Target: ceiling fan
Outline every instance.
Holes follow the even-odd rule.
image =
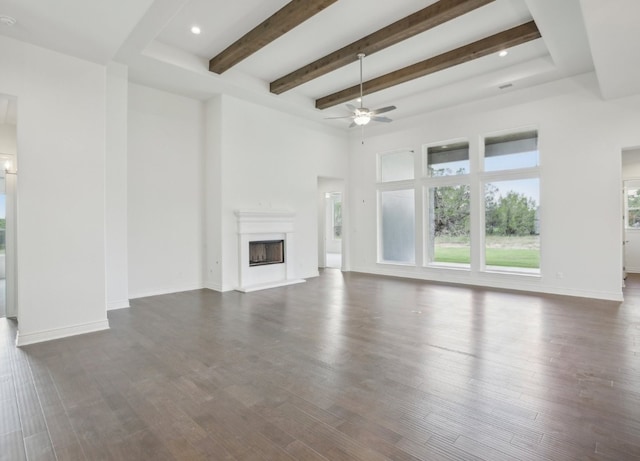
[[[329,119],[351,118],[352,122],[349,127],[362,126],[367,125],[370,121],[383,122],[387,123],[393,120],[385,116],[381,116],[379,115],[396,109],[396,106],[389,106],[373,110],[364,107],[363,100],[363,59],[365,56],[364,52],[357,55],[360,63],[360,107],[357,107],[351,104],[346,104],[346,106],[352,114],[347,116],[337,117],[329,117]]]

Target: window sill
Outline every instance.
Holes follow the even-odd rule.
[[[391,266],[412,267],[416,267],[416,266],[415,262],[408,262],[386,261],[377,261],[377,264],[382,265]]]
[[[529,277],[536,278],[541,278],[541,274],[540,269],[513,268],[495,266],[488,266],[481,272],[491,274],[498,274],[513,275]]]
[[[468,264],[449,263],[443,262],[433,262],[424,266],[425,268],[436,269],[449,269],[468,272],[470,269],[470,265]]]

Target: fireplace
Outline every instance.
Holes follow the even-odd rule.
[[[236,210],[235,214],[237,219],[238,235],[238,291],[247,292],[295,284],[305,282],[295,277],[296,263],[294,233],[295,213],[283,210]]]
[[[280,264],[284,263],[284,240],[264,240],[260,241],[249,241],[249,267],[273,264]]]

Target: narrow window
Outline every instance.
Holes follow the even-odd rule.
[[[629,229],[640,229],[640,180],[632,180],[630,181],[625,181],[626,205],[626,227]]]
[[[415,211],[414,189],[380,191],[380,248],[381,262],[387,262],[409,264],[415,263]]]
[[[342,235],[342,193],[336,193],[332,195],[332,219],[333,239],[337,240],[341,239]]]

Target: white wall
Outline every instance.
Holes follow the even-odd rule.
[[[213,129],[209,123],[220,123],[219,170],[206,181],[219,181],[222,200],[219,219],[221,227],[221,254],[212,253],[206,270],[210,275],[216,271],[216,261],[220,262],[222,268],[219,272],[222,280],[213,282],[223,290],[235,289],[238,283],[238,249],[235,210],[255,210],[266,209],[289,210],[296,213],[293,273],[293,278],[306,278],[318,275],[317,234],[317,176],[346,177],[348,164],[347,141],[344,132],[328,128],[316,123],[306,121],[293,116],[228,96],[209,101],[207,112],[212,114],[212,120],[208,122],[207,130]],[[215,148],[207,147],[208,157],[214,155]]]
[[[610,299],[621,299],[621,161],[621,146],[640,145],[640,97],[605,102],[599,96],[595,75],[588,74],[558,82],[431,114],[389,127],[395,131],[377,132],[370,130],[364,145],[352,138],[351,159],[351,261],[353,270],[428,279]],[[474,145],[486,133],[532,125],[538,126],[541,166],[541,277],[528,277],[420,267],[400,267],[376,263],[376,153],[410,147],[419,153],[423,144],[465,137]]]
[[[222,282],[222,218],[222,172],[221,168],[222,162],[222,97],[218,96],[210,99],[205,105],[205,125],[206,129],[205,152],[205,209],[204,213],[205,225],[205,259],[203,268],[204,282],[205,287],[218,291],[223,291]]]
[[[85,332],[108,328],[105,304],[104,170],[105,158],[105,68],[100,66],[0,36],[0,93],[17,96],[18,109],[17,144],[21,147],[18,184],[19,213],[18,218],[18,266],[19,328],[18,341],[19,345]]]
[[[203,284],[202,278],[203,256],[203,198],[203,164],[204,119],[203,102],[130,83],[128,98],[129,102],[128,123],[128,237],[129,293],[130,298],[201,288]]]
[[[112,309],[129,307],[128,294],[127,204],[127,105],[128,77],[127,66],[111,62],[107,67],[107,79],[106,134],[106,170],[105,174],[106,182],[105,222],[106,252],[106,274],[107,308]]]

